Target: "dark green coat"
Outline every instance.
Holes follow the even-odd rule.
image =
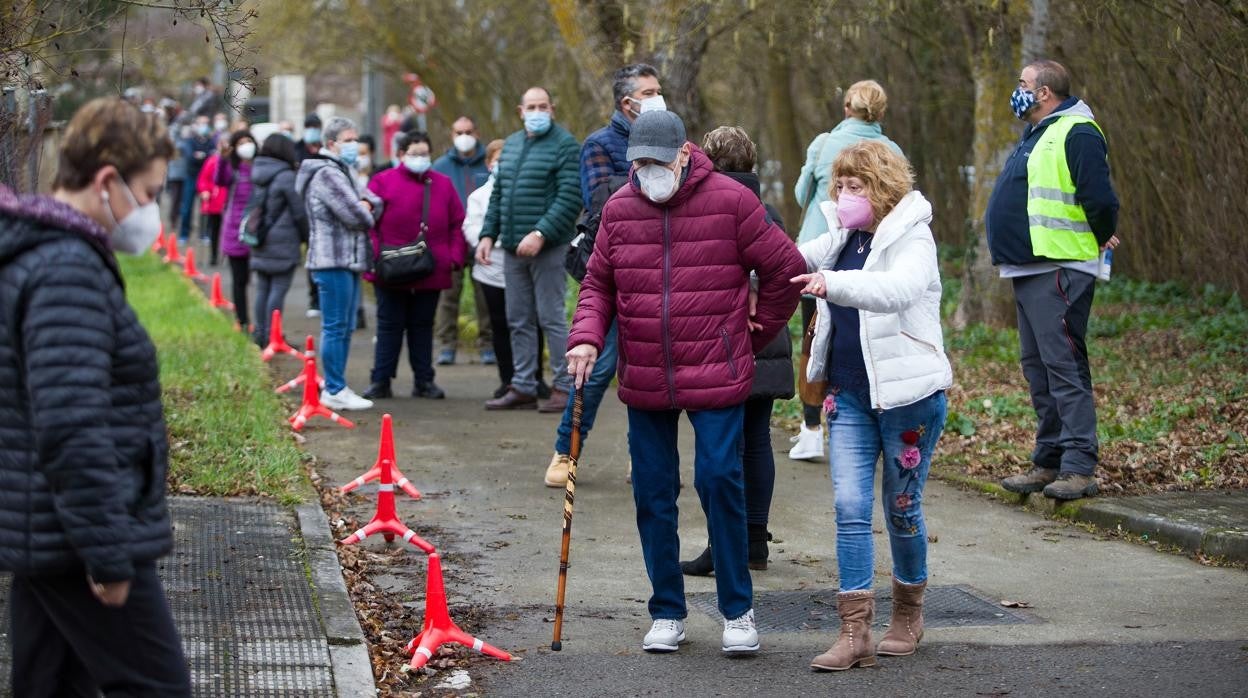
[[[539,230],[546,240],[546,248],[569,242],[574,235],[576,218],[581,211],[581,196],[579,179],[579,143],[569,132],[556,123],[545,134],[531,138],[522,130],[507,136],[495,173],[496,180],[480,237],[494,238],[496,244],[513,253],[523,237],[534,230]]]

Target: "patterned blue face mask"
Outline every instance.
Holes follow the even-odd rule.
[[[1021,120],[1025,120],[1026,116],[1037,103],[1035,95],[1033,91],[1025,90],[1021,85],[1012,92],[1010,99],[1010,105],[1015,116]]]

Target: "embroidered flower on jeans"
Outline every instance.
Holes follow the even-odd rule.
[[[908,446],[901,451],[900,462],[904,469],[913,469],[917,467],[921,460],[921,455],[919,449],[913,446]]]
[[[907,493],[901,493],[896,496],[895,501],[897,508],[903,510],[909,508],[912,503],[911,495]]]
[[[920,432],[916,430],[907,430],[901,434],[901,438],[904,443],[909,446],[913,446],[916,445],[920,436]]]
[[[832,416],[836,414],[837,408],[835,394],[827,394],[823,403],[823,410],[827,415]]]

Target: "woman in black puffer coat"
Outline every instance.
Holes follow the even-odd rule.
[[[295,188],[295,144],[289,137],[275,132],[265,139],[251,172],[252,198],[248,205],[250,215],[264,215],[263,228],[266,232],[263,243],[251,249],[250,268],[255,274],[256,293],[254,309],[255,341],[261,347],[267,346],[269,339],[269,324],[274,310],[283,311],[285,298],[292,282],[295,270],[302,258],[301,245],[308,239],[308,222],[304,201]]]
[[[172,548],[172,529],[165,496],[168,449],[155,348],[127,302],[114,250],[140,255],[150,247],[161,229],[157,202],[173,148],[161,123],[126,102],[114,98],[94,100],[80,109],[65,131],[53,196],[18,196],[0,186],[0,570],[14,573],[9,597],[12,634],[12,690],[16,696],[97,695],[103,687],[111,695],[190,696],[189,674],[154,562]]]
[[[785,329],[755,356],[755,373],[750,395],[745,404],[742,459],[744,479],[748,538],[748,564],[750,569],[767,570],[769,534],[767,528],[775,480],[774,454],[771,441],[770,420],[775,399],[791,399],[795,395],[791,337]],[[721,127],[705,135],[702,148],[718,171],[750,189],[761,199],[760,180],[753,171],[756,161],[756,148],[746,132],[738,127]],[[710,548],[708,546],[697,559],[681,562],[683,573],[705,577],[714,571]],[[769,204],[764,203],[767,214],[783,230],[784,224],[778,211]],[[751,312],[754,298],[751,294]]]

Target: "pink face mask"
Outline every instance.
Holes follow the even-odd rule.
[[[848,230],[869,228],[873,221],[874,214],[869,200],[865,197],[846,192],[838,194],[837,203],[837,215],[842,227]]]

